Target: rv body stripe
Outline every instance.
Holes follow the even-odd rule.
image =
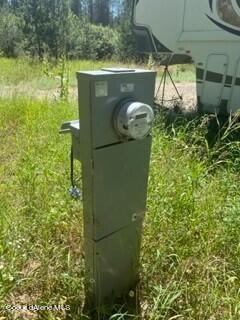
[[[213,72],[209,71],[206,72],[206,76],[204,80],[204,69],[198,68],[197,69],[197,81],[203,81],[201,80],[212,82],[221,83],[223,79],[223,74]],[[233,83],[233,77],[228,75],[226,77],[224,86],[226,87],[230,86],[231,87],[233,85],[240,86],[240,78],[236,78],[235,83]]]
[[[210,17],[209,15],[206,15],[212,22],[225,31],[226,31],[235,35],[240,36],[240,31],[238,30],[236,30],[226,26]]]
[[[207,71],[206,78],[205,80],[211,82],[222,83],[223,79],[223,74],[215,73],[216,72]]]
[[[197,79],[198,79],[202,80],[204,77],[204,70],[199,68],[197,68],[196,71],[196,75]]]
[[[233,77],[231,76],[226,76],[225,84],[230,85],[232,85]]]
[[[209,0],[209,5],[212,12],[213,10],[213,0]]]
[[[237,78],[235,82],[236,87],[237,86],[240,86],[240,78]]]

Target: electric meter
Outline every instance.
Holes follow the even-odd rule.
[[[124,103],[119,107],[118,107],[116,112],[114,116],[114,123],[117,133],[121,136],[137,140],[142,139],[148,135],[152,127],[153,122],[154,118],[154,113],[152,107],[146,104],[139,102],[129,101]]]

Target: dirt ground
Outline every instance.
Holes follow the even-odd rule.
[[[168,108],[171,109],[177,106],[181,111],[186,112],[194,112],[196,109],[197,102],[196,95],[196,84],[194,83],[176,83],[176,86],[179,93],[182,98],[182,103],[180,99],[178,99],[178,95],[173,85],[167,84],[164,96],[164,101],[163,105]],[[159,103],[161,104],[162,99],[163,95],[162,90],[159,90],[157,95]],[[156,85],[157,89],[155,90],[158,90],[158,84]]]

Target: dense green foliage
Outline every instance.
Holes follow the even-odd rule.
[[[23,20],[11,12],[4,8],[0,9],[0,54],[7,56],[15,57],[20,55],[23,54],[23,29],[22,31]]]
[[[71,58],[91,59],[105,59],[115,57],[125,59],[134,58],[134,42],[130,24],[131,2],[126,1],[104,0],[42,0],[14,1],[2,0],[0,3],[0,54],[9,57],[25,56],[38,57],[41,61],[45,58],[53,58],[57,59],[64,56]]]
[[[69,180],[69,159],[70,137],[58,135],[59,125],[64,121],[77,118],[77,102],[73,99],[70,104],[53,99],[53,92],[49,90],[51,99],[38,95],[43,87],[48,88],[51,84],[47,78],[41,78],[47,65],[38,63],[33,65],[23,60],[19,62],[13,60],[1,59],[0,64],[4,77],[0,78],[0,88],[6,87],[5,97],[0,97],[0,288],[0,317],[7,320],[18,319],[41,319],[45,320],[70,319],[89,319],[83,315],[84,287],[84,269],[82,204],[71,199],[68,194]],[[159,114],[153,133],[153,144],[149,184],[148,207],[145,223],[141,261],[141,284],[140,288],[141,320],[206,320],[240,320],[239,288],[240,284],[240,221],[239,217],[240,203],[239,175],[240,157],[239,141],[234,139],[234,132],[238,133],[239,127],[237,117],[233,119],[222,135],[217,134],[215,143],[211,147],[206,138],[211,118],[207,116],[190,121],[182,119],[172,121]],[[6,304],[37,305],[69,304],[72,308],[68,313],[54,311],[19,313],[11,313],[1,308]],[[108,62],[75,61],[70,64],[70,72],[101,67]],[[32,84],[20,95],[19,88],[25,84]],[[13,97],[6,96],[10,94],[9,85],[14,87]],[[120,312],[113,319],[126,319]],[[54,73],[58,70],[50,69]]]
[[[79,21],[75,21],[72,28],[71,36],[67,42],[68,46],[68,56],[71,58],[81,58],[98,60],[103,59],[117,57],[118,51],[118,35],[117,31],[109,27],[98,26],[90,23],[86,23]]]

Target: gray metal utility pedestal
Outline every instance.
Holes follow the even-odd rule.
[[[153,109],[155,82],[155,72],[143,70],[117,69],[105,69],[105,70],[77,73],[79,93],[79,109],[81,128],[79,122],[74,121],[62,126],[62,131],[66,132],[71,131],[73,144],[73,156],[81,161],[83,182],[83,204],[86,274],[86,298],[89,305],[99,312],[99,320],[104,306],[117,302],[123,303],[132,299],[134,304],[136,300],[136,289],[139,279],[139,258],[143,221],[145,212],[151,144],[150,132],[154,117]]]

